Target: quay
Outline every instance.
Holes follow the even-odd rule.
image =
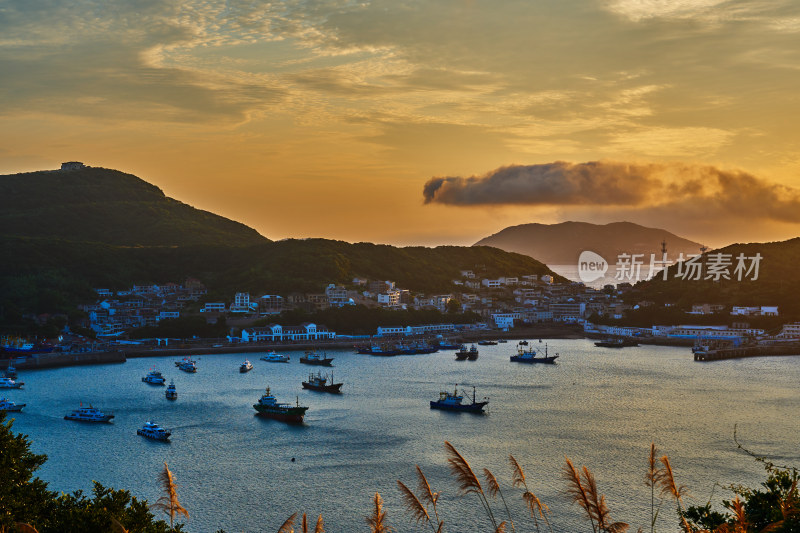
[[[698,351],[694,353],[694,361],[706,362],[750,357],[771,356],[783,356],[800,355],[800,343],[795,342],[769,345],[761,345],[738,347],[713,349]]]
[[[127,360],[124,352],[120,351],[100,351],[96,352],[68,353],[52,353],[34,354],[11,359],[8,361],[20,370],[42,369],[73,366],[78,366],[102,364],[117,363],[123,363]]]

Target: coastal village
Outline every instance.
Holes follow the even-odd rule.
[[[651,302],[625,303],[624,295],[633,287],[628,283],[594,289],[578,282],[557,283],[550,275],[489,278],[482,277],[473,270],[464,270],[452,281],[454,290],[447,294],[426,294],[413,292],[390,281],[354,277],[349,285],[330,283],[317,293],[264,294],[256,295],[246,292],[237,292],[227,301],[211,300],[203,283],[193,277],[179,283],[133,285],[125,290],[96,289],[97,301],[80,306],[86,314],[85,327],[94,331],[100,340],[112,341],[125,338],[138,328],[157,326],[161,321],[190,316],[201,316],[211,325],[223,318],[229,327],[228,342],[239,343],[330,340],[354,337],[335,333],[322,324],[279,324],[270,320],[286,310],[299,309],[310,312],[356,305],[394,310],[439,310],[445,320],[448,312],[474,313],[481,317],[477,323],[463,324],[445,322],[405,327],[389,324],[378,327],[372,336],[381,337],[446,335],[466,330],[495,331],[511,331],[515,328],[542,325],[571,325],[582,330],[587,336],[632,337],[645,341],[684,344],[690,341],[709,341],[731,343],[736,346],[756,340],[800,340],[800,323],[785,324],[777,333],[750,326],[750,320],[756,317],[779,317],[778,306],[727,306],[698,302],[687,315],[707,318],[713,316],[719,319],[719,325],[653,325],[649,327],[634,327],[593,323],[598,318],[621,320],[626,312],[655,305]]]

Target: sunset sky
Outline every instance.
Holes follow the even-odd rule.
[[[800,3],[795,1],[645,0],[484,1],[480,0],[390,1],[294,1],[0,0],[0,174],[55,168],[70,159],[132,173],[162,188],[167,195],[250,225],[269,238],[320,237],[399,244],[470,244],[507,226],[530,222],[626,220],[661,227],[708,245],[784,239],[800,235]]]

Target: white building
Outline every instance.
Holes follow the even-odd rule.
[[[335,332],[329,330],[324,326],[311,323],[305,323],[299,326],[295,326],[283,327],[278,324],[272,324],[265,327],[246,328],[242,330],[241,337],[243,342],[272,342],[286,340],[311,340],[332,339],[336,337]]]

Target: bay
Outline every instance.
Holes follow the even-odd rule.
[[[192,532],[276,531],[291,513],[322,514],[329,532],[368,531],[365,521],[375,491],[383,495],[390,522],[398,531],[425,531],[406,512],[395,480],[416,488],[415,465],[419,465],[441,497],[440,508],[449,532],[490,531],[489,521],[474,495],[461,496],[447,466],[443,442],[451,441],[479,473],[488,467],[500,480],[519,531],[536,531],[521,502],[521,489],[512,488],[508,454],[513,454],[526,471],[531,490],[550,507],[554,532],[588,531],[578,509],[565,498],[562,471],[565,456],[593,471],[614,519],[632,523],[632,530],[649,525],[650,492],[643,482],[651,440],[671,459],[677,482],[690,487],[693,505],[733,497],[723,486],[736,482],[754,487],[764,479],[764,469],[733,442],[734,424],[743,445],[780,463],[799,467],[800,357],[755,358],[696,364],[687,348],[645,346],[620,350],[596,348],[590,340],[547,340],[548,351],[561,353],[557,365],[525,365],[509,362],[515,342],[481,347],[478,361],[455,362],[452,351],[418,356],[374,357],[343,350],[333,350],[335,380],[345,382],[342,396],[302,390],[299,383],[318,368],[298,364],[300,354],[292,351],[289,364],[265,363],[255,354],[199,355],[197,374],[187,374],[174,367],[175,357],[131,359],[125,364],[22,372],[25,389],[5,394],[28,407],[15,416],[14,430],[31,436],[34,451],[50,457],[38,474],[56,491],[91,490],[93,479],[154,502],[159,496],[156,478],[165,460],[177,478],[180,499],[191,515],[185,530]],[[310,406],[304,424],[298,427],[256,417],[252,407],[268,385],[280,401]],[[486,416],[429,410],[428,402],[456,385],[491,399]],[[62,417],[82,402],[116,414],[112,425],[66,422]],[[153,366],[175,381],[180,398],[167,402],[163,389],[140,382]],[[171,443],[152,442],[136,435],[136,429],[150,419],[174,431]],[[664,502],[658,529],[677,531],[673,503]],[[248,356],[256,369],[241,375],[237,367]],[[493,507],[499,519],[506,519],[501,502]]]

